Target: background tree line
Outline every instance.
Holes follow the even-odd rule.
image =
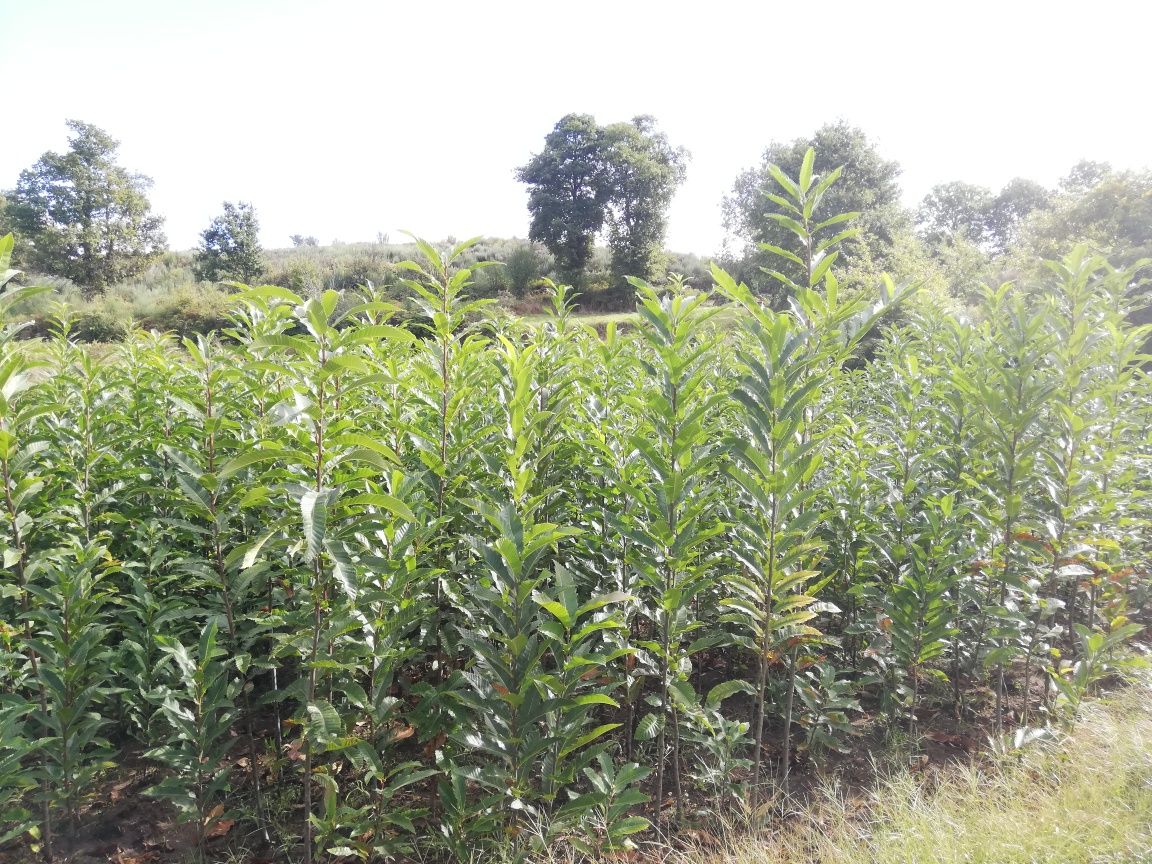
[[[772,164],[794,177],[808,148],[815,147],[818,174],[843,165],[843,179],[828,190],[824,207],[835,212],[860,214],[840,250],[844,285],[850,289],[870,285],[885,271],[899,281],[924,281],[939,295],[961,305],[976,302],[979,285],[1028,276],[1038,259],[1059,257],[1072,243],[1087,242],[1121,268],[1152,252],[1152,174],[1088,161],[1078,163],[1053,189],[1020,177],[995,190],[958,180],[935,185],[915,209],[902,204],[899,163],[884,157],[861,129],[842,122],[823,126],[811,136],[768,144],[760,164],[741,172],[721,203],[729,239],[716,256],[724,266],[773,303],[784,302],[780,284],[764,267],[791,279],[790,263],[771,252],[792,242],[769,168]],[[373,284],[408,302],[395,263],[414,254],[410,243],[391,243],[380,233],[375,243],[321,245],[315,235],[293,234],[291,250],[267,251],[260,248],[258,214],[250,202],[225,202],[192,254],[168,252],[162,217],[153,212],[148,197],[151,179],[118,164],[118,141],[94,125],[68,120],[71,135],[66,153],[46,152],[0,198],[0,230],[16,234],[15,262],[58,289],[30,304],[28,313],[45,322],[51,302],[63,301],[77,310],[79,337],[113,341],[134,320],[187,333],[214,329],[223,321],[228,281],[267,282],[305,293]],[[613,311],[629,305],[628,275],[653,280],[676,272],[701,285],[709,278],[705,261],[664,249],[668,207],[686,175],[688,157],[646,116],[602,126],[589,114],[564,115],[544,138],[543,148],[514,172],[528,190],[529,240],[488,239],[469,254],[504,266],[477,271],[473,294],[501,299],[515,315],[542,310],[545,301],[539,287],[544,276],[579,287],[584,310]]]

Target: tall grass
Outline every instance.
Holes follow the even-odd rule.
[[[869,790],[847,790],[833,784],[824,788],[810,807],[794,813],[769,832],[733,830],[715,846],[666,855],[665,860],[683,864],[988,864],[1096,864],[1103,861],[1130,864],[1152,860],[1152,712],[1147,709],[1152,690],[1146,682],[1090,706],[1069,731],[995,763],[983,760],[974,764],[943,767],[926,775],[898,771]]]

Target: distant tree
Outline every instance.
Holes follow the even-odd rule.
[[[943,242],[955,237],[961,237],[978,245],[985,242],[986,216],[995,199],[993,193],[986,187],[960,181],[955,181],[934,186],[925,197],[917,212],[917,223],[926,241],[933,244]]]
[[[1109,163],[1089,160],[1080,160],[1059,183],[1060,192],[1074,195],[1085,193],[1102,182],[1112,171],[1112,167]]]
[[[654,119],[641,115],[629,122],[600,127],[591,115],[570,114],[563,117],[545,139],[545,148],[517,171],[517,179],[529,185],[530,239],[542,243],[555,257],[560,277],[579,286],[592,259],[596,238],[607,224],[612,257],[611,271],[617,286],[623,286],[625,274],[651,278],[661,251],[666,227],[666,214],[674,192],[685,177],[686,150],[672,147],[664,134],[656,131]]]
[[[10,222],[10,216],[8,210],[8,203],[4,194],[0,193],[0,238],[8,234],[13,232]]]
[[[563,117],[546,137],[544,149],[516,171],[516,178],[529,186],[530,239],[543,244],[555,256],[560,278],[579,285],[592,254],[596,237],[604,225],[608,201],[612,193],[612,180],[604,162],[604,133],[591,115],[569,114]]]
[[[33,166],[20,174],[16,188],[8,193],[7,220],[22,241],[24,266],[71,279],[90,293],[100,293],[109,285],[138,273],[166,248],[162,217],[152,214],[146,191],[153,181],[143,175],[130,172],[115,162],[119,142],[96,126],[69,119],[69,150],[65,153],[45,152]]]
[[[723,207],[726,229],[750,245],[738,271],[748,276],[751,284],[764,290],[775,289],[772,279],[756,274],[761,265],[777,266],[780,261],[757,249],[762,242],[789,250],[796,240],[793,233],[767,215],[785,212],[771,197],[780,191],[767,166],[776,165],[792,178],[798,175],[807,149],[815,148],[815,174],[820,177],[843,165],[843,174],[821,201],[819,211],[827,214],[860,213],[854,225],[861,230],[858,236],[841,247],[841,263],[848,267],[866,260],[870,268],[888,268],[900,238],[911,230],[911,218],[900,202],[899,163],[883,158],[861,129],[842,122],[822,126],[813,136],[768,145],[760,165],[739,175],[730,194],[724,198]]]
[[[293,234],[290,238],[292,245],[297,248],[302,247],[315,247],[319,245],[316,237],[311,235],[307,236],[298,234]]]
[[[1114,266],[1126,268],[1142,258],[1152,256],[1152,171],[1117,171],[1102,163],[1081,162],[1060,184],[1060,191],[1045,209],[1034,211],[1020,226],[1018,247],[1024,258],[1059,258],[1077,242],[1086,242],[1109,257]]]
[[[508,256],[505,262],[505,270],[510,289],[515,296],[522,297],[526,294],[534,282],[542,277],[546,271],[547,262],[536,246],[530,243],[523,243],[515,248]],[[499,268],[487,268],[494,271]]]
[[[917,220],[922,236],[933,247],[965,240],[991,254],[1003,254],[1015,243],[1021,224],[1032,212],[1049,206],[1053,194],[1040,184],[1023,178],[1014,178],[995,195],[986,187],[958,181],[937,185],[928,193],[917,212]]]
[[[675,192],[685,179],[686,149],[672,147],[666,136],[655,129],[655,120],[649,116],[638,116],[629,123],[612,124],[604,129],[604,162],[609,182],[608,213],[609,240],[612,256],[613,285],[618,289],[627,286],[626,275],[649,279],[654,277],[664,244],[667,211]]]
[[[223,214],[214,218],[209,227],[202,232],[200,246],[195,255],[195,268],[200,278],[209,281],[232,279],[247,283],[254,281],[263,271],[262,251],[259,241],[259,227],[255,211],[251,204],[242,202],[235,204],[223,202]]]
[[[1051,205],[1052,192],[1035,181],[1022,178],[1015,178],[1005,185],[988,207],[984,223],[986,237],[994,252],[1003,253],[1016,242],[1021,225],[1034,211],[1046,209]]]

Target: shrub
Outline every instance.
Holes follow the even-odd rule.
[[[183,336],[199,333],[209,333],[230,326],[229,313],[233,303],[227,294],[218,288],[202,285],[187,285],[162,300],[152,311],[145,312],[138,323],[146,329],[154,329],[162,331],[171,331]]]
[[[77,341],[84,342],[110,343],[122,341],[127,332],[127,325],[111,309],[98,307],[89,311],[85,311],[76,316],[71,323],[71,337]]]

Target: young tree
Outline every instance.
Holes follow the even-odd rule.
[[[242,202],[235,205],[227,201],[223,203],[224,213],[216,217],[202,235],[201,245],[196,254],[196,269],[201,279],[212,281],[231,278],[247,283],[251,282],[263,272],[262,250],[258,239],[259,227],[255,211],[251,204]]]
[[[862,130],[842,122],[823,126],[809,138],[800,138],[789,143],[775,142],[765,150],[761,165],[742,172],[722,204],[727,228],[753,247],[740,271],[753,288],[763,290],[773,282],[759,272],[759,266],[779,267],[779,257],[759,245],[766,244],[796,252],[793,232],[774,217],[788,214],[775,197],[780,192],[768,166],[776,166],[788,177],[798,176],[808,149],[815,149],[814,173],[822,177],[841,166],[844,178],[829,189],[820,206],[823,211],[841,214],[856,213],[857,237],[843,247],[841,266],[869,258],[882,269],[891,269],[897,240],[911,229],[909,216],[901,204],[897,178],[901,169],[897,162],[884,159]]]
[[[528,291],[534,282],[541,278],[547,270],[548,264],[543,255],[534,244],[526,243],[518,246],[507,256],[504,269],[513,294],[518,297],[523,297]]]
[[[25,243],[26,266],[71,279],[92,293],[102,292],[108,285],[136,274],[167,246],[162,229],[163,218],[153,214],[145,193],[153,181],[146,177],[129,171],[115,162],[119,142],[95,126],[72,119],[66,123],[72,132],[67,153],[45,152],[32,167],[21,172],[16,188],[8,193],[7,218],[11,227]]]

